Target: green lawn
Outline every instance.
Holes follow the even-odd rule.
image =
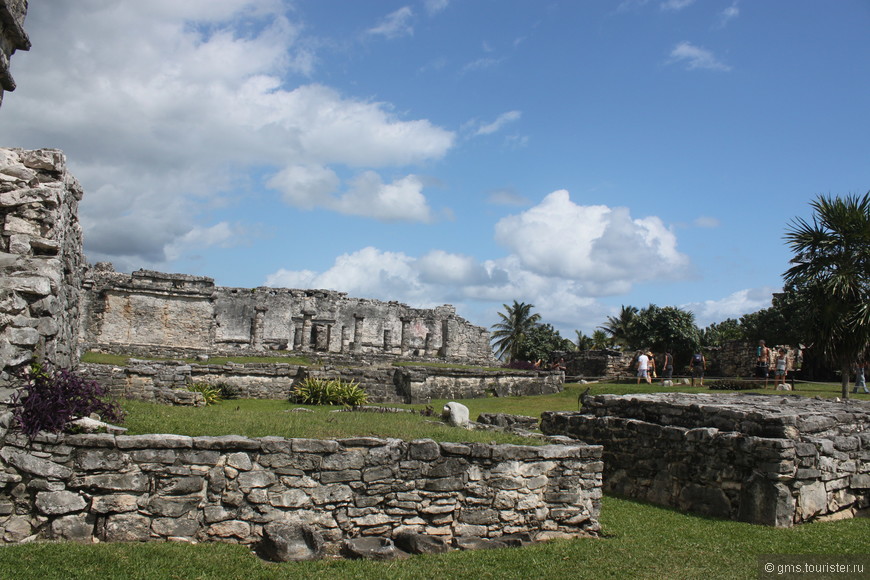
[[[561,540],[529,547],[473,552],[456,552],[435,556],[418,556],[399,562],[322,561],[301,563],[274,564],[263,562],[242,546],[225,544],[192,545],[164,543],[78,545],[42,543],[0,547],[0,577],[5,580],[100,579],[259,579],[302,578],[307,580],[344,578],[380,580],[385,579],[619,579],[623,578],[712,579],[756,578],[757,557],[764,554],[866,554],[870,519],[808,524],[789,529],[778,529],[682,514],[668,509],[605,496],[600,518],[606,535],[599,539]]]
[[[778,529],[678,513],[673,510],[612,497],[604,497],[601,518],[603,538],[559,541],[524,548],[418,556],[405,561],[380,563],[336,560],[282,564],[264,563],[243,546],[214,543],[195,545],[168,543],[106,544],[95,545],[38,543],[0,547],[0,579],[203,579],[342,578],[365,579],[583,579],[636,578],[711,579],[756,578],[759,554],[867,554],[870,519],[808,524],[789,529]],[[291,437],[341,437],[355,435],[465,441],[491,441],[503,435],[454,429],[431,422],[435,418],[412,414],[331,413],[324,408],[312,413],[289,412],[296,406],[284,401],[260,401],[238,400],[203,408],[180,408],[125,401],[129,416],[126,424],[131,433],[170,432],[192,435],[240,434],[249,436],[276,435]],[[567,385],[563,393],[536,397],[490,398],[464,401],[474,418],[481,412],[501,412],[537,416],[544,410],[577,410],[578,398],[587,385]],[[672,391],[725,393],[683,386],[672,388],[629,383],[588,385],[591,394]],[[832,397],[840,393],[838,384],[799,385],[798,395]],[[445,401],[434,401],[432,406],[438,411]],[[525,442],[516,438],[502,442]]]

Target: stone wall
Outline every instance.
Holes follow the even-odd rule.
[[[368,394],[370,403],[426,403],[434,399],[546,394],[560,392],[563,385],[563,374],[558,372],[494,371],[416,366],[412,367],[386,365],[360,366],[324,364],[315,366],[257,363],[235,364],[189,364],[178,362],[161,362],[132,359],[125,367],[100,364],[80,364],[79,373],[96,381],[113,396],[176,404],[198,404],[198,400],[189,398],[185,390],[190,383],[225,384],[234,386],[240,398],[285,399],[298,381],[311,377],[337,378],[358,383]]]
[[[604,488],[612,493],[711,516],[775,526],[788,526],[816,519],[849,517],[870,506],[870,403],[855,401],[836,401],[777,395],[660,393],[637,395],[599,395],[588,398],[581,413],[544,412],[541,429],[546,434],[568,435],[589,443],[604,445]]]
[[[23,27],[28,5],[27,0],[0,0],[0,105],[2,101],[4,91],[12,91],[17,87],[10,71],[10,57],[18,50],[26,51],[30,49],[31,43]]]
[[[30,443],[20,435],[0,433],[0,536],[4,542],[19,542],[34,538],[83,541],[214,541],[255,544],[262,538],[264,527],[271,522],[306,523],[334,550],[343,539],[358,537],[391,537],[404,532],[427,534],[447,540],[463,537],[492,538],[523,531],[539,538],[598,534],[601,491],[601,447],[582,445],[513,446],[365,438],[334,440],[153,435],[128,436],[111,434],[40,436]]]
[[[122,350],[141,356],[163,355],[168,351],[179,353],[259,352],[279,350],[307,353],[367,355],[390,355],[396,357],[417,357],[486,363],[493,361],[488,332],[456,315],[454,307],[446,305],[431,309],[416,309],[400,303],[347,297],[345,293],[326,290],[259,288],[252,289],[217,287],[211,278],[140,270],[131,275],[114,272],[109,264],[96,264],[85,283],[86,316],[83,320],[82,336],[89,349]]]
[[[85,262],[82,253],[82,234],[77,215],[82,190],[78,182],[67,171],[65,158],[61,151],[50,149],[28,151],[17,149],[0,149],[0,218],[3,230],[0,239],[0,388],[9,382],[10,374],[27,365],[35,356],[60,367],[73,367],[78,361],[78,335],[80,323],[80,290]]]

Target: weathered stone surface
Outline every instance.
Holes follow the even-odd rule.
[[[346,557],[354,559],[385,560],[390,560],[407,558],[408,554],[397,548],[390,538],[376,537],[364,537],[362,538],[352,538],[344,541],[342,547],[342,552]]]
[[[53,520],[51,524],[51,536],[56,539],[81,542],[89,542],[93,541],[94,533],[94,526],[93,517],[87,514],[81,514],[69,515]]]
[[[862,439],[870,427],[870,404],[859,401],[818,400],[788,395],[770,395],[657,393],[618,396],[602,395],[587,398],[581,413],[545,412],[542,417],[542,430],[549,435],[569,435],[587,442],[604,444],[604,487],[612,492],[699,513],[774,526],[788,526],[860,507],[870,475],[870,465],[866,461],[866,442]],[[556,498],[549,493],[544,496],[551,502]]]
[[[442,415],[449,424],[459,427],[467,427],[469,424],[469,408],[462,404],[457,402],[449,402],[443,407]]]
[[[36,507],[44,514],[49,515],[60,515],[80,511],[86,507],[87,503],[83,497],[79,494],[63,490],[65,491],[45,492],[36,493],[35,503]]]
[[[501,446],[474,445],[443,446],[427,439],[410,443],[370,438],[315,443],[303,439],[298,448],[310,451],[293,452],[294,440],[268,439],[228,449],[196,449],[171,440],[165,447],[155,438],[42,435],[33,444],[18,435],[5,438],[1,456],[12,458],[0,471],[4,485],[18,485],[9,502],[0,501],[0,520],[4,541],[20,541],[37,530],[41,537],[88,541],[88,535],[106,541],[207,540],[257,544],[263,535],[263,527],[274,521],[304,524],[321,535],[334,554],[344,538],[389,536],[397,532],[424,533],[448,541],[457,534],[511,533],[518,530],[596,533],[601,464],[597,456],[585,458],[542,446],[534,458],[522,448],[514,454]],[[521,487],[504,492],[489,483],[512,479]],[[44,474],[69,475],[66,479],[33,475],[22,467]],[[321,459],[330,467],[360,467],[323,472]],[[31,511],[25,520],[12,519],[12,513]],[[493,456],[517,458],[494,463]],[[260,448],[258,453],[238,450]],[[158,447],[143,447],[149,440]],[[562,504],[569,500],[583,505]]]
[[[3,447],[0,451],[0,458],[19,469],[29,474],[44,478],[64,480],[69,479],[73,474],[72,470],[67,467],[58,464],[46,459],[36,457],[30,454],[14,448],[8,447]]]
[[[279,562],[312,560],[321,558],[324,553],[324,541],[322,535],[315,529],[308,525],[297,523],[272,522],[263,527],[263,539],[257,550],[261,557],[273,561]]]
[[[405,532],[396,535],[393,539],[396,546],[400,549],[411,554],[435,554],[444,553],[450,550],[450,546],[443,537],[431,536],[415,533]]]
[[[118,542],[146,541],[151,538],[150,530],[151,520],[146,516],[135,514],[120,514],[116,515],[110,515],[107,519],[103,536],[103,541]]]

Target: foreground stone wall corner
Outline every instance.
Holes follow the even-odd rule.
[[[57,149],[24,150],[20,149],[0,149],[0,283],[0,386],[7,384],[12,374],[36,358],[60,367],[72,367],[77,363],[81,306],[80,298],[82,279],[86,267],[82,246],[82,233],[78,218],[78,204],[82,197],[82,188],[74,177],[67,172],[65,155]]]
[[[10,68],[10,57],[18,50],[26,51],[30,49],[31,43],[23,27],[28,5],[28,0],[0,0],[0,103],[1,105],[4,91],[13,91],[16,87]]]

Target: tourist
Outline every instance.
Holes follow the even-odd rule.
[[[770,361],[770,350],[766,345],[765,340],[760,340],[756,352],[756,378],[764,378],[764,387],[766,388],[768,384]]]
[[[775,383],[774,388],[777,388],[781,384],[785,383],[787,374],[788,362],[786,353],[786,349],[782,347],[778,349],[778,353],[775,362]]]
[[[866,384],[866,369],[868,364],[866,360],[859,360],[857,364],[856,371],[855,386],[853,392],[858,393],[859,386],[863,391],[865,393],[870,393]]]
[[[649,358],[646,353],[641,351],[637,359],[637,384],[640,384],[640,380],[643,379],[649,384],[652,383],[648,373],[649,365]]]
[[[649,360],[648,369],[648,378],[650,379],[648,382],[657,377],[656,368],[656,362],[654,354],[650,350],[646,353]]]
[[[703,387],[704,376],[706,368],[706,360],[704,356],[701,352],[699,352],[693,355],[690,363],[691,379],[691,385],[695,387],[695,379],[699,377],[700,386]]]
[[[664,354],[662,369],[663,367],[663,379],[662,384],[670,386],[672,385],[672,379],[674,364],[674,360],[672,355],[668,350]]]

